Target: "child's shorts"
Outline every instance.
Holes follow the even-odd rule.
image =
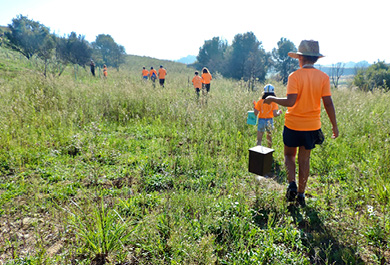
[[[265,118],[259,118],[258,121],[258,128],[257,130],[261,132],[265,132],[265,131],[269,132],[274,129],[274,127],[273,118],[263,119]]]
[[[300,131],[292,130],[284,126],[283,135],[283,140],[285,145],[289,147],[298,147],[303,146],[308,150],[310,150],[314,148],[316,144],[322,144],[324,140],[324,136],[321,129],[313,131]]]

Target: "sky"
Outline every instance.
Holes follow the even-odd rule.
[[[292,41],[297,48],[302,39],[319,41],[320,51],[325,57],[317,62],[323,65],[335,64],[339,62],[356,62],[365,61],[372,63],[380,60],[390,64],[390,34],[387,33],[389,5],[386,0],[372,0],[368,1],[354,0],[268,0],[250,0],[228,1],[215,0],[199,1],[175,0],[93,0],[69,0],[65,1],[51,0],[0,0],[0,26],[6,26],[12,23],[12,19],[21,14],[48,27],[52,33],[65,37],[72,32],[85,36],[86,40],[93,42],[98,34],[110,34],[115,42],[125,47],[127,54],[152,57],[160,59],[175,60],[191,55],[197,55],[206,40],[219,37],[231,44],[235,35],[253,32],[266,52],[271,52],[282,37]]]

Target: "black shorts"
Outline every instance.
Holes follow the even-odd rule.
[[[211,91],[210,90],[210,83],[208,84],[203,84],[203,88],[206,89],[207,92]]]
[[[163,85],[165,81],[165,79],[159,79],[160,86],[161,85]]]
[[[284,126],[283,135],[283,141],[286,146],[291,147],[298,147],[303,146],[308,150],[310,150],[314,148],[316,144],[322,144],[324,140],[324,136],[321,129],[313,131],[300,131],[292,130]]]

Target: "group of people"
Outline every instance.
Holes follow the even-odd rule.
[[[283,134],[284,150],[284,158],[288,179],[288,185],[285,198],[290,202],[296,201],[301,206],[305,206],[305,191],[310,169],[310,155],[316,144],[323,144],[324,136],[321,129],[321,99],[331,124],[333,133],[332,138],[337,138],[339,134],[336,118],[336,114],[331,95],[330,82],[328,75],[314,67],[318,59],[324,57],[319,51],[319,45],[317,41],[311,40],[303,40],[300,44],[297,52],[289,52],[288,54],[291,58],[298,59],[300,68],[288,76],[286,97],[276,97],[274,85],[267,84],[260,99],[254,102],[254,112],[258,120],[257,131],[257,145],[261,145],[264,133],[267,132],[267,146],[272,147],[273,118],[279,116],[284,112],[278,109],[278,104],[287,108],[285,115]],[[209,94],[212,77],[207,68],[203,68],[201,76],[197,70],[192,80],[197,98],[199,98],[201,89],[204,95]],[[149,77],[153,84],[158,77],[160,86],[164,87],[167,72],[161,64],[158,73],[152,66],[149,71],[143,66],[142,77],[145,82]],[[296,155],[298,159],[298,186],[296,180]],[[91,72],[95,77],[95,65],[91,59]],[[107,67],[104,65],[103,74],[107,78]]]
[[[297,52],[289,52],[288,55],[293,58],[298,59],[300,68],[291,74],[288,79],[286,97],[277,97],[274,92],[274,87],[269,84],[264,87],[264,91],[262,96],[259,100],[254,102],[254,112],[257,116],[258,120],[257,137],[257,144],[261,145],[263,134],[267,131],[267,143],[270,148],[272,144],[271,132],[273,128],[273,118],[282,114],[282,111],[278,109],[278,104],[288,108],[285,117],[283,133],[284,151],[284,158],[289,182],[286,193],[286,197],[287,201],[292,202],[296,201],[302,207],[306,206],[305,197],[305,191],[310,169],[310,155],[316,144],[322,144],[324,140],[324,136],[321,129],[321,121],[320,117],[322,100],[329,119],[332,125],[333,138],[337,138],[339,134],[336,118],[336,114],[331,95],[330,83],[329,76],[316,68],[314,66],[318,59],[324,57],[319,51],[319,45],[317,41],[309,40],[303,40],[300,44]],[[296,157],[298,151],[298,186],[296,182]]]
[[[93,60],[91,60],[90,63],[91,74],[95,77],[95,64]],[[104,78],[107,78],[108,73],[107,71],[107,67],[104,63],[103,68],[103,74]]]
[[[200,76],[198,71],[195,71],[195,75],[192,80],[192,81],[195,91],[197,99],[199,99],[200,95],[200,92],[202,89],[203,95],[207,95],[210,91],[212,76],[209,70],[205,67],[202,70],[202,75]]]
[[[192,79],[192,83],[194,87],[197,98],[201,97],[200,96],[200,91],[202,90],[204,95],[205,94],[209,93],[210,89],[210,84],[212,79],[212,75],[211,75],[209,70],[205,67],[202,69],[202,73],[200,76],[198,71],[195,71],[195,75]],[[167,72],[165,68],[161,65],[158,71],[158,72],[152,67],[151,67],[149,72],[146,68],[147,67],[143,67],[141,75],[143,80],[146,81],[149,79],[154,83],[158,77],[160,86],[164,87],[165,82],[165,78],[167,74]]]
[[[165,87],[165,78],[167,74],[167,72],[165,68],[161,65],[158,71],[158,72],[152,67],[151,67],[149,72],[144,66],[142,72],[142,77],[144,81],[147,81],[150,77],[150,80],[154,83],[157,78],[159,79],[159,83],[161,87]]]

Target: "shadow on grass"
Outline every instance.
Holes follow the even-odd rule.
[[[311,264],[365,264],[363,260],[356,253],[359,251],[354,247],[344,246],[332,233],[322,222],[318,215],[317,211],[307,206],[303,208],[300,208],[292,204],[288,206],[288,211],[291,215],[298,228],[301,232],[303,244],[308,248]]]
[[[284,169],[284,166],[279,162],[274,160],[272,164],[272,166],[270,175],[271,175],[273,180],[277,182],[278,184],[282,184],[286,183],[286,181],[287,177],[285,173],[282,169]]]
[[[297,227],[300,230],[302,241],[308,251],[307,255],[309,256],[311,264],[366,264],[357,253],[359,252],[356,246],[348,246],[344,245],[338,240],[336,235],[323,224],[316,210],[308,206],[302,208],[298,207],[294,204],[290,204],[287,208]],[[266,228],[270,217],[277,218],[278,214],[281,214],[276,210],[262,208],[262,202],[256,202],[257,214],[254,218],[255,223],[261,227]],[[269,178],[281,185],[285,185],[287,176],[283,165],[279,162],[274,160],[273,162],[271,171],[267,178]]]
[[[358,251],[356,247],[344,246],[331,231],[325,227],[315,210],[307,206],[305,208],[301,208],[291,203],[287,208],[296,225],[300,232],[303,245],[308,249],[306,254],[310,260],[310,264],[365,264],[361,257],[357,255]],[[274,209],[263,209],[258,209],[256,216],[254,216],[254,222],[259,226],[266,229],[270,218],[278,219],[278,212]]]

